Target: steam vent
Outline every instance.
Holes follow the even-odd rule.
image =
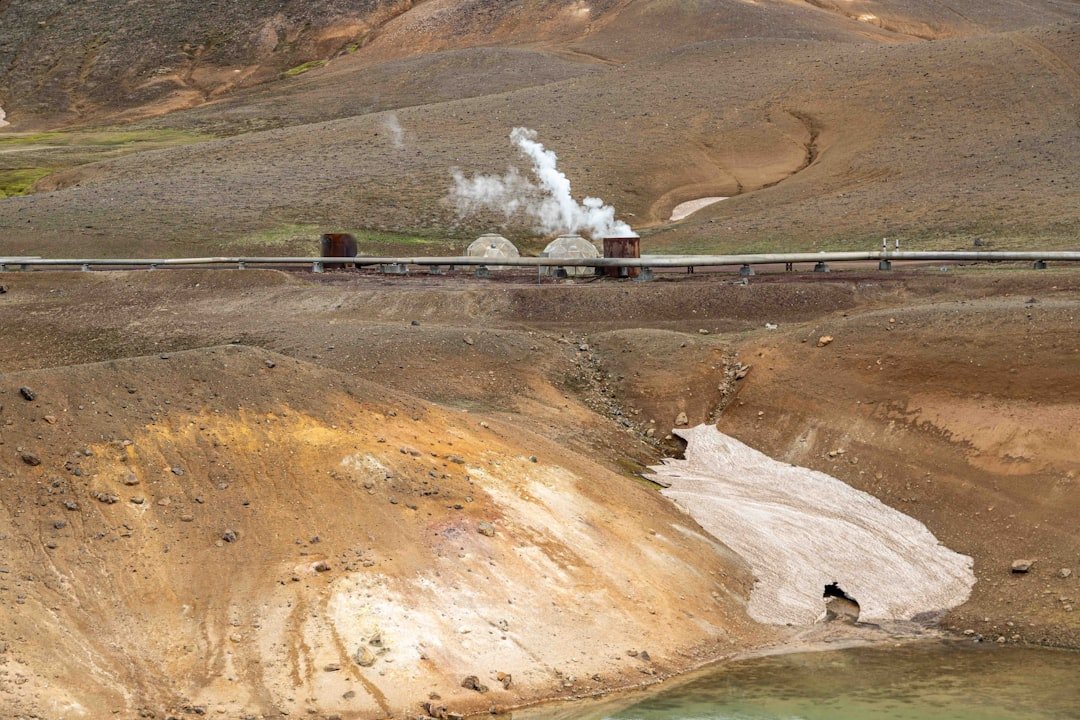
[[[600,251],[595,245],[579,235],[568,234],[559,236],[545,247],[541,254],[544,257],[560,259],[578,259],[599,258],[603,256]],[[566,276],[574,277],[594,275],[594,269],[590,267],[565,267]]]
[[[470,244],[466,251],[466,256],[497,259],[502,258],[516,258],[521,255],[515,245],[503,236],[492,233],[482,235]],[[497,267],[494,269],[506,269]]]

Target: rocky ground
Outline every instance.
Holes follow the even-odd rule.
[[[1079,288],[1075,271],[955,267],[898,271],[760,275],[743,285],[727,274],[672,275],[650,284],[584,281],[536,286],[523,277],[481,282],[461,277],[384,279],[367,274],[192,271],[4,274],[0,302],[3,385],[0,418],[4,545],[0,597],[9,711],[67,717],[118,710],[121,717],[204,708],[231,716],[307,712],[354,717],[467,711],[624,686],[783,637],[745,617],[749,570],[635,474],[679,447],[669,430],[706,421],[775,458],[825,471],[921,521],[949,548],[974,558],[977,581],[969,601],[943,618],[942,629],[988,641],[1080,647],[1076,569],[1080,564],[1076,446]]]

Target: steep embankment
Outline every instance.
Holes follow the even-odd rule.
[[[968,601],[945,616],[943,626],[1001,642],[1036,642],[1074,647],[1080,645],[1077,580],[1080,557],[1080,531],[1075,520],[1080,502],[1080,459],[1076,429],[1080,420],[1080,388],[1077,383],[1080,348],[1075,331],[1078,309],[1075,277],[1066,271],[1049,283],[1026,282],[1021,278],[998,278],[1001,289],[994,297],[951,299],[936,297],[799,324],[782,324],[778,330],[753,337],[739,349],[740,358],[753,366],[717,427],[779,460],[825,472],[919,520],[948,548],[974,558],[975,585]],[[1027,573],[1011,572],[1016,559],[1035,563]],[[836,339],[819,348],[822,334]]]
[[[0,423],[0,662],[9,681],[0,686],[0,712],[66,718],[206,711],[232,717],[283,712],[372,717],[419,712],[423,700],[455,710],[475,710],[634,682],[746,644],[753,627],[743,609],[750,581],[745,566],[656,494],[518,428],[435,407],[283,356],[234,346],[2,376]]]

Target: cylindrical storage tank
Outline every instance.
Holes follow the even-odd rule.
[[[347,233],[327,233],[320,236],[320,256],[324,258],[335,257],[357,257],[357,244],[354,236]],[[335,263],[326,263],[326,269],[337,268],[355,267],[355,264]]]
[[[640,237],[636,235],[624,235],[620,236],[608,237],[603,238],[604,258],[640,258]],[[605,269],[605,274],[610,277],[638,277],[641,268],[633,267],[609,267]]]

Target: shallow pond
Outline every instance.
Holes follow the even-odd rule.
[[[959,643],[920,643],[891,647],[875,647],[763,657],[723,664],[643,697],[537,709],[515,715],[516,719],[549,720],[830,720],[1080,720],[1080,653]]]

